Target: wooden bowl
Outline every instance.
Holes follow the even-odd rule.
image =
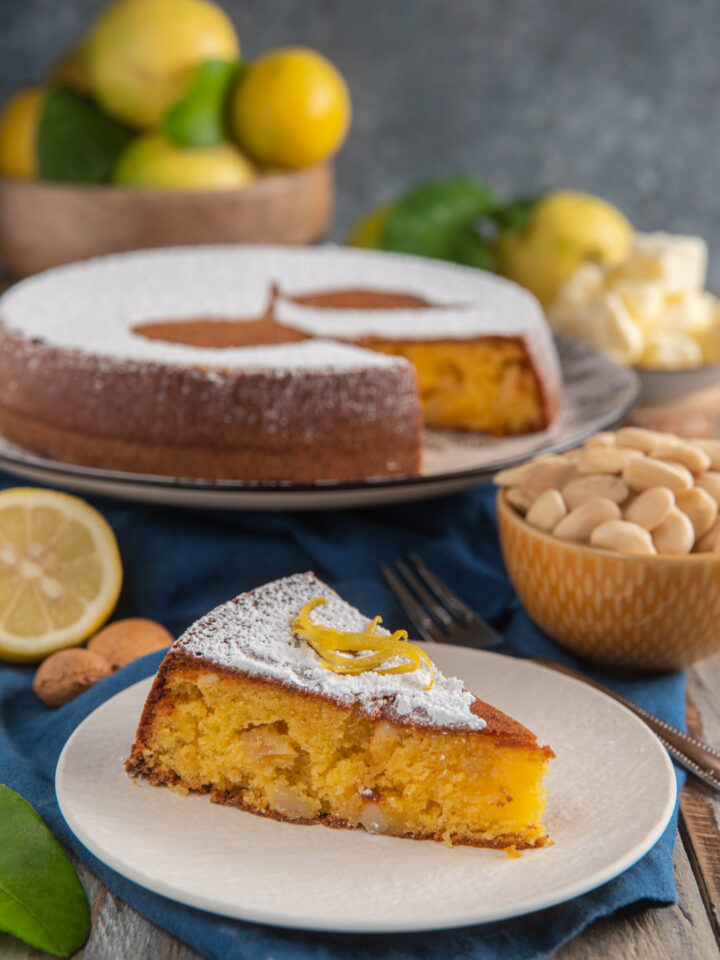
[[[514,510],[500,490],[497,501],[500,542],[509,577],[529,615],[553,639],[577,655],[599,663],[636,670],[678,670],[720,652],[720,553],[646,556],[624,555],[567,541],[532,527]]]
[[[330,222],[333,202],[333,173],[331,165],[323,164],[296,171],[263,176],[242,189],[193,191],[150,190],[101,185],[76,185],[0,178],[0,257],[11,274],[21,277],[68,262],[135,249],[181,245],[229,243],[309,244],[322,238]]]

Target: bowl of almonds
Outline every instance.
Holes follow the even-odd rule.
[[[660,670],[679,670],[720,651],[720,440],[693,439],[632,427],[594,435],[583,447],[562,454],[542,456],[497,474],[499,535],[506,567],[520,598],[531,617],[557,642],[586,659],[622,668]]]

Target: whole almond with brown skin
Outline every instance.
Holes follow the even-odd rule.
[[[164,626],[152,620],[140,618],[129,618],[111,623],[92,637],[88,644],[88,649],[104,658],[114,670],[118,669],[140,657],[171,645],[174,638]]]
[[[35,674],[33,682],[33,691],[46,706],[56,708],[66,704],[112,672],[109,663],[102,657],[96,653],[84,648],[68,648],[52,654],[41,663]]]

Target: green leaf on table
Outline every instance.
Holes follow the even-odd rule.
[[[209,147],[227,141],[227,103],[229,94],[241,68],[240,62],[212,60],[201,63],[196,69],[184,95],[169,108],[162,120],[162,130],[168,138],[181,147]]]
[[[426,182],[402,196],[389,212],[383,231],[383,249],[409,253],[475,265],[491,261],[492,253],[490,245],[474,229],[475,220],[491,212],[497,205],[496,195],[488,185],[471,176]]]
[[[29,803],[20,794],[0,784],[0,930],[7,932],[33,946],[59,957],[67,957],[80,948],[87,938],[90,926],[88,905],[84,892],[73,867],[59,843]]]
[[[102,113],[92,101],[69,88],[57,87],[50,90],[41,114],[36,145],[39,176],[42,180],[78,183],[97,183],[109,181],[117,160],[132,136],[131,131]]]

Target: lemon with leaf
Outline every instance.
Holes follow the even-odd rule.
[[[100,105],[109,115],[134,128],[148,129],[157,125],[167,110],[184,92],[195,68],[202,62],[210,60],[238,60],[239,42],[232,22],[220,7],[206,0],[117,0],[103,11],[91,29],[84,44],[84,57],[92,93]]]
[[[232,145],[226,143],[208,147],[183,148],[178,146],[161,134],[150,133],[134,138],[120,158],[113,177],[116,185],[153,189],[232,189],[243,187],[256,177],[255,168],[240,151]]]

